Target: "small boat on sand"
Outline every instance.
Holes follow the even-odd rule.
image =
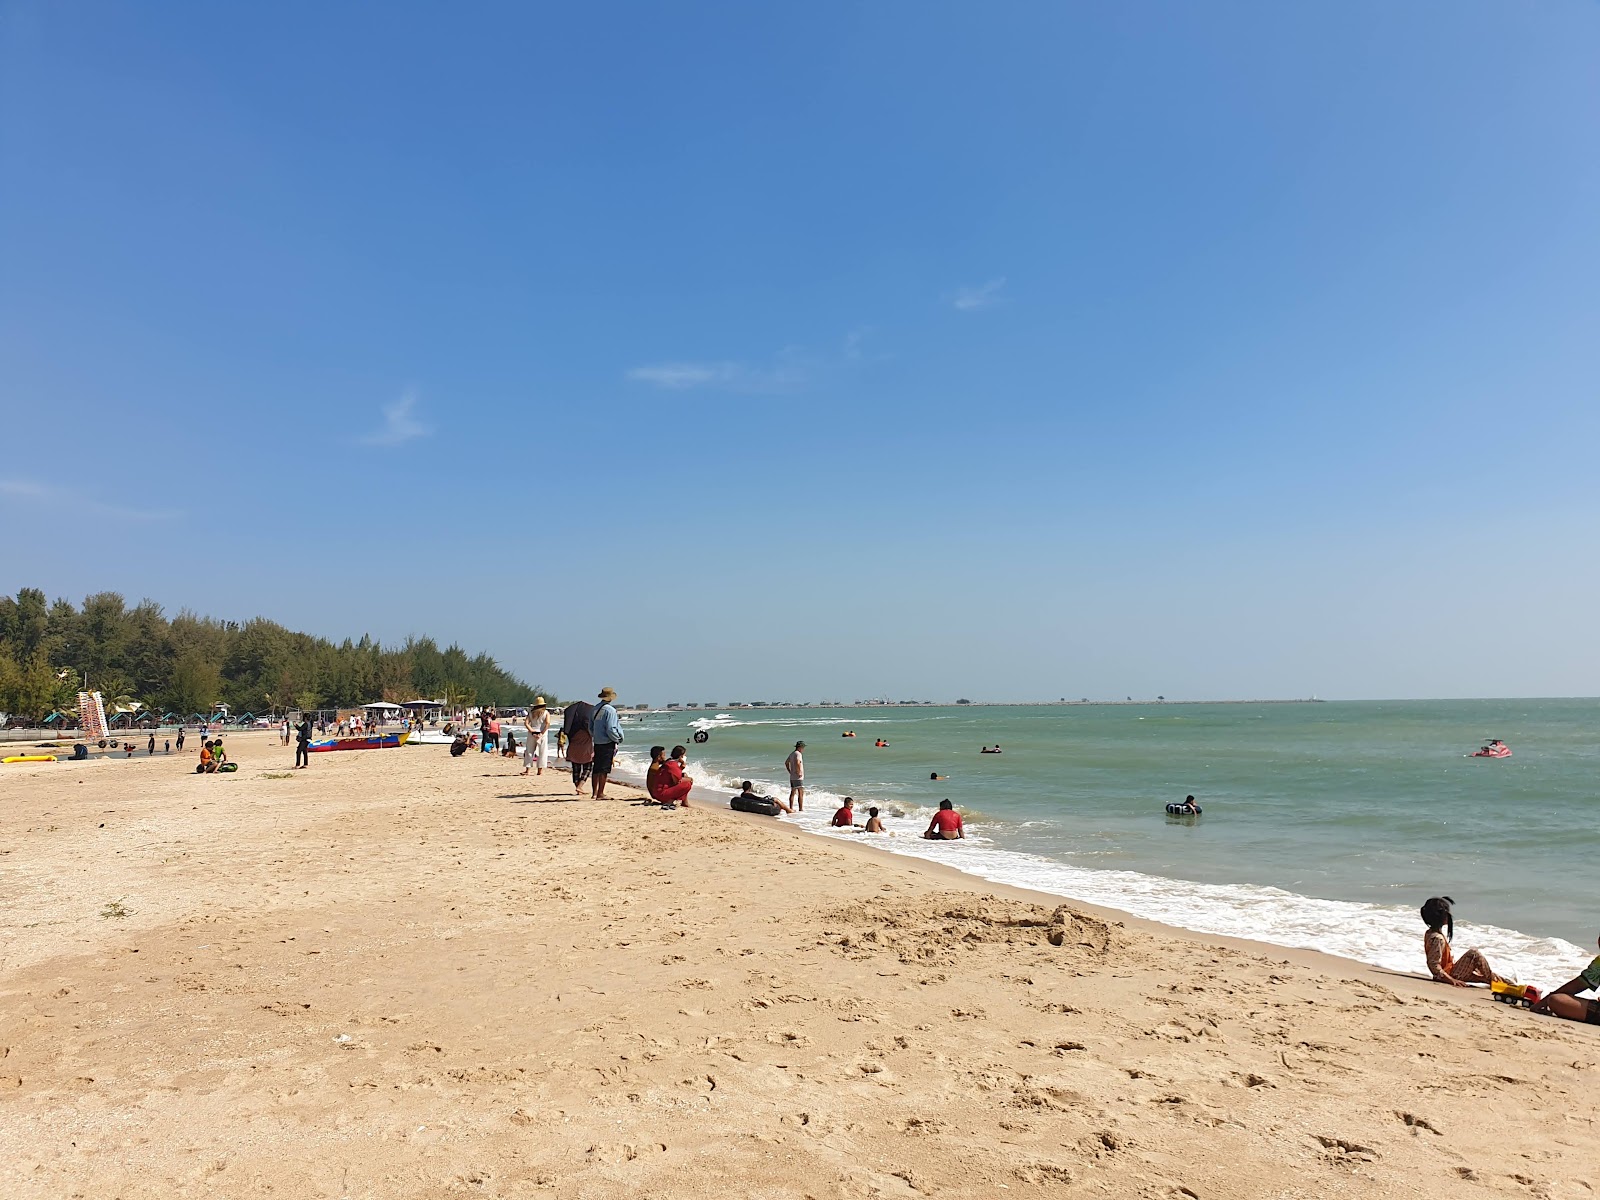
[[[404,732],[364,736],[344,737],[311,742],[308,748],[310,752],[395,748],[405,744],[410,735]]]

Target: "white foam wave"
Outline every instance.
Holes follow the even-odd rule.
[[[969,822],[965,841],[931,843],[920,838],[934,809],[890,800],[875,800],[890,835],[882,838],[830,828],[829,821],[844,797],[825,788],[807,788],[806,811],[784,818],[821,837],[864,838],[879,849],[949,865],[979,878],[1117,909],[1135,916],[1198,932],[1318,951],[1412,974],[1424,971],[1419,923],[1414,908],[1315,898],[1268,886],[1200,883],[1123,870],[1087,868],[997,846],[979,824]],[[1493,926],[1458,923],[1455,944],[1478,947],[1501,972],[1545,988],[1566,981],[1593,956],[1570,942]],[[741,783],[690,759],[687,773],[697,780],[691,800],[710,805],[739,791]],[[618,755],[619,774],[641,780],[647,763],[642,756],[625,752]],[[758,793],[788,798],[787,781],[750,775]],[[866,803],[856,807],[857,821],[866,820]]]

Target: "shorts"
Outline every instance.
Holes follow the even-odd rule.
[[[1586,1023],[1600,1025],[1600,1000],[1588,1000],[1587,1007]]]
[[[596,743],[594,750],[593,773],[597,775],[609,775],[612,771],[617,745],[613,742]]]
[[[805,782],[803,778],[791,777],[789,783],[791,790],[804,788]]]

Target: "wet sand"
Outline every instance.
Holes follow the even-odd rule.
[[[8,1197],[881,1196],[1591,1196],[1600,1183],[1600,1029],[1557,1022],[1338,959],[1182,933],[829,840],[719,807],[668,813],[627,800],[575,801],[566,775],[520,778],[520,762],[432,747],[319,755],[300,773],[272,733],[229,737],[237,775],[194,777],[191,755],[0,769],[0,1193]]]

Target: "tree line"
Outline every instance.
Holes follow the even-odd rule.
[[[345,708],[381,700],[443,699],[454,705],[522,706],[539,694],[554,702],[550,691],[523,682],[483,653],[471,656],[454,643],[441,650],[431,638],[410,637],[400,646],[384,647],[367,636],[338,643],[292,630],[260,617],[242,623],[199,616],[185,609],[169,620],[160,605],[147,599],[130,608],[115,591],[92,594],[78,608],[63,598],[48,604],[43,590],[23,588],[13,597],[0,597],[0,710],[15,720],[40,722],[56,711],[76,713],[76,696],[86,675],[89,689],[101,692],[110,711],[209,715],[220,702],[233,714]]]

